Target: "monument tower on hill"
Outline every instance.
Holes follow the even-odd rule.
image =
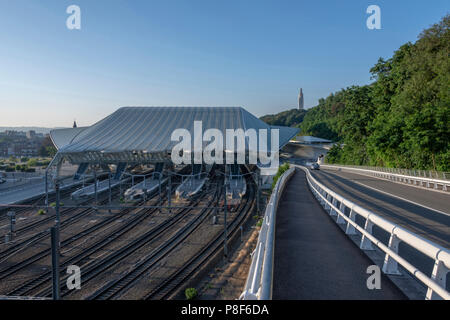
[[[299,110],[303,110],[304,108],[304,99],[303,95],[302,88],[300,88],[300,92],[298,98],[298,108]]]

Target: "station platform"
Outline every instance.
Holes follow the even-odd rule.
[[[41,179],[33,183],[29,183],[24,185],[13,186],[8,189],[0,191],[0,204],[7,205],[5,204],[11,205],[18,204],[45,196],[45,181]],[[61,191],[71,188],[75,186],[82,185],[82,181],[78,181],[74,182],[72,177],[69,177],[61,181]],[[53,185],[49,184],[49,194],[54,193]]]
[[[276,221],[275,251],[273,279],[273,299],[312,300],[345,300],[349,299],[362,300],[403,300],[407,297],[381,272],[381,289],[368,290],[367,285],[367,280],[371,274],[366,273],[367,267],[374,264],[345,234],[320,205],[309,190],[304,172],[298,168],[288,183],[279,202]]]

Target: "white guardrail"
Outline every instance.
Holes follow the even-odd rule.
[[[295,168],[292,168],[287,171],[278,179],[266,208],[255,251],[252,254],[252,261],[244,290],[239,299],[244,300],[268,300],[272,298],[272,285],[275,236],[276,213],[279,199],[285,187],[286,183],[291,177],[295,171]]]
[[[442,247],[381,217],[366,209],[346,199],[340,195],[321,184],[312,176],[307,168],[298,166],[306,172],[307,180],[311,191],[325,209],[332,216],[337,216],[336,222],[339,224],[347,224],[345,234],[352,235],[356,234],[356,230],[362,234],[360,245],[361,250],[373,250],[372,244],[374,244],[386,254],[382,270],[386,274],[399,274],[398,263],[428,288],[426,296],[426,300],[440,299],[450,300],[450,294],[446,289],[446,277],[450,267],[450,250]],[[398,254],[399,242],[404,242],[414,249],[429,257],[434,260],[434,267],[430,278]],[[374,225],[378,226],[390,234],[390,238],[388,246],[385,245],[379,240],[372,235],[372,229]],[[357,214],[366,220],[364,228],[358,225],[355,221]],[[345,207],[350,209],[349,216],[345,216]]]
[[[370,169],[360,168],[350,166],[336,165],[332,165],[324,164],[320,167],[327,168],[332,168],[350,171],[355,171],[361,173],[365,173],[377,177],[397,182],[414,185],[427,188],[431,188],[435,190],[439,190],[438,186],[442,186],[442,191],[448,191],[450,188],[450,180],[437,179],[433,178],[424,177],[411,175],[407,175],[400,173],[385,171],[374,170]]]

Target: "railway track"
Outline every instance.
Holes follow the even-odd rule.
[[[178,289],[185,283],[187,279],[197,271],[201,266],[206,264],[213,256],[223,248],[223,234],[221,233],[214,237],[211,241],[185,263],[174,273],[170,275],[161,283],[144,297],[144,300],[156,299],[157,300],[167,299]],[[245,222],[246,218],[251,211],[255,204],[255,190],[253,184],[250,189],[251,195],[249,195],[245,204],[241,206],[238,215],[229,226],[229,234],[233,235],[238,231],[240,226]]]
[[[20,228],[16,229],[16,235],[23,233],[55,220],[57,214],[53,214],[49,216],[32,223],[27,224],[24,226]],[[61,219],[62,218],[71,213],[75,212],[78,208],[68,208],[61,210],[60,215]],[[85,201],[79,204],[85,204],[87,203],[91,200],[89,199]],[[115,196],[119,193],[118,192],[114,192],[111,196]],[[105,200],[104,199],[101,203],[101,204],[105,204]],[[1,252],[0,254],[0,259],[1,257]]]
[[[160,236],[165,234],[168,230],[188,215],[192,209],[190,208],[197,206],[203,198],[198,198],[195,202],[190,204],[189,208],[185,208],[181,209],[172,216],[166,220],[119,249],[115,251],[101,260],[93,261],[84,266],[79,266],[83,269],[81,281],[84,285],[117,263],[121,261],[145,245],[150,243]],[[49,285],[48,287],[36,293],[37,296],[43,296],[50,297],[52,293],[52,289]],[[61,289],[61,296],[65,296],[71,293],[64,285]],[[65,274],[61,280],[62,284],[68,276]]]
[[[50,228],[47,228],[20,242],[15,244],[0,252],[0,260],[15,253],[16,252],[20,251],[23,247],[32,245],[42,240],[50,235]],[[61,222],[60,228],[63,229],[75,222],[82,219],[89,214],[93,212],[94,209],[91,208],[83,209],[83,210],[75,215]],[[67,215],[70,213],[76,212],[79,208],[69,208],[62,217]],[[40,225],[38,224],[34,224],[23,227],[26,230],[30,230]],[[55,214],[50,217],[46,218],[47,220],[44,222],[49,223],[55,218]],[[100,202],[100,206],[101,205],[106,203],[108,199],[106,198]],[[2,271],[0,271],[0,280],[1,276]]]
[[[185,239],[195,231],[214,209],[215,208],[207,208],[214,202],[218,203],[221,195],[221,187],[217,189],[213,199],[208,203],[207,207],[201,210],[200,214],[190,221],[167,240],[155,249],[150,252],[147,256],[142,258],[139,262],[135,264],[131,270],[121,277],[112,281],[105,286],[101,288],[92,295],[87,298],[91,300],[96,299],[101,300],[112,299],[118,296],[129,288],[142,277],[141,276],[153,268],[160,260],[166,256],[182,243]]]
[[[66,246],[102,228],[108,224],[130,212],[133,209],[127,208],[117,214],[106,219],[84,230],[76,235],[62,241],[61,242],[61,247]],[[43,258],[51,253],[51,248],[47,248],[18,263],[13,266],[0,271],[0,280],[4,279],[18,271],[30,265]],[[68,219],[61,223],[61,229],[65,228],[73,222],[78,220],[94,211],[95,210],[90,208],[77,215]],[[50,230],[48,229],[39,233],[33,237],[32,241],[28,240],[17,245],[24,246],[37,242],[50,235]],[[15,252],[19,251],[21,248],[16,248]],[[13,252],[9,254],[15,253]]]
[[[137,214],[123,225],[120,226],[97,242],[82,251],[78,254],[64,261],[60,266],[61,270],[63,270],[68,266],[73,264],[77,265],[81,265],[89,259],[89,256],[101,250],[128,232],[141,223],[152,214],[159,209],[141,209]],[[46,284],[46,282],[50,282],[52,274],[51,271],[47,271],[39,276],[25,283],[11,291],[7,295],[15,296],[24,295],[32,295],[32,292]]]

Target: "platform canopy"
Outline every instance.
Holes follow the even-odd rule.
[[[271,127],[241,107],[122,107],[107,117],[89,127],[51,130],[50,135],[58,150],[57,157],[64,157],[74,164],[87,163],[113,163],[126,162],[130,164],[135,163],[151,163],[165,161],[171,161],[171,150],[179,142],[171,140],[172,132],[176,129],[187,129],[194,137],[194,121],[202,121],[202,132],[212,128],[219,129],[225,137],[226,129],[241,129],[245,131],[252,128],[259,132],[259,129],[268,129],[268,146],[270,152],[270,129],[279,129],[279,146],[280,150],[292,138],[298,133],[299,128],[281,127]],[[203,142],[205,147],[210,142]],[[255,151],[246,149],[246,152]]]

